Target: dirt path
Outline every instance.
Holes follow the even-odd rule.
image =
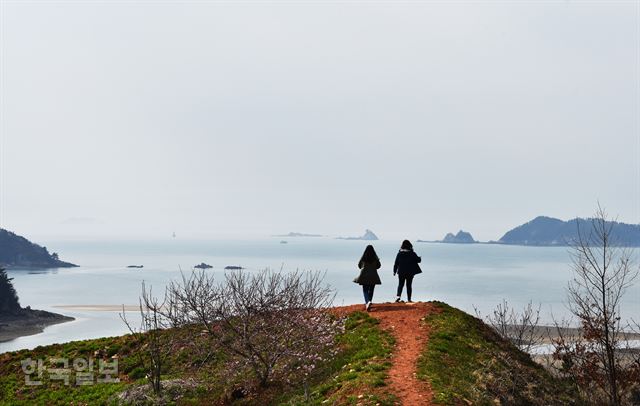
[[[392,360],[393,364],[389,371],[388,385],[404,406],[412,406],[431,405],[433,395],[429,384],[416,378],[417,360],[428,339],[428,330],[420,320],[435,309],[430,303],[385,303],[383,304],[374,304],[371,309],[370,315],[380,320],[380,325],[384,329],[392,332],[396,340],[396,345]],[[363,309],[362,305],[343,307],[346,312]]]

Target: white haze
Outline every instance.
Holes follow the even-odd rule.
[[[639,125],[639,5],[633,2],[408,2],[396,3],[374,2],[21,2],[1,2],[1,60],[0,226],[33,238],[165,238],[175,231],[180,237],[257,236],[294,231],[356,236],[368,227],[384,238],[440,238],[447,232],[464,228],[480,240],[498,239],[506,230],[542,214],[565,219],[592,214],[598,200],[623,222],[640,222]]]

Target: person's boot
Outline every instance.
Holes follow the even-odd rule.
[[[395,303],[400,303],[401,301],[401,297],[399,296],[398,295],[395,301]]]

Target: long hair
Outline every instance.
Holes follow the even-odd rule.
[[[404,240],[401,245],[401,249],[413,251],[413,247],[410,241],[408,240]]]
[[[379,259],[372,245],[368,245],[365,249],[361,258],[360,261],[361,262],[369,263],[374,262],[379,260]]]

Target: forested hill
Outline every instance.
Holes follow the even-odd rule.
[[[539,216],[529,222],[519,226],[507,232],[498,242],[503,244],[522,245],[545,246],[566,246],[570,245],[578,239],[578,230],[587,239],[592,229],[592,219],[586,219],[578,218],[567,221],[549,217]],[[612,234],[612,243],[622,246],[635,247],[640,247],[640,225],[629,224],[614,222],[607,222],[607,226],[611,226]]]
[[[0,229],[0,267],[11,268],[21,267],[30,268],[44,268],[71,267],[78,266],[71,263],[65,262],[60,260],[57,253],[49,253],[47,248],[33,243],[23,237],[4,229]]]

